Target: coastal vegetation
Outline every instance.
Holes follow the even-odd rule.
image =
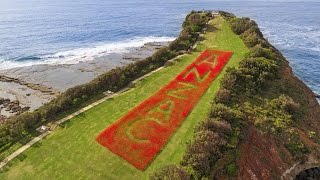
[[[238,166],[240,154],[241,144],[244,141],[249,128],[252,124],[262,132],[274,135],[276,142],[283,142],[286,148],[294,159],[300,161],[304,161],[310,152],[308,148],[300,138],[295,127],[297,127],[297,121],[307,119],[307,106],[306,102],[308,97],[301,97],[302,92],[300,88],[291,89],[299,84],[286,83],[284,70],[288,65],[281,53],[265,40],[256,23],[248,18],[237,18],[232,14],[224,12],[219,12],[230,24],[230,26],[235,34],[239,35],[247,47],[250,48],[250,53],[242,60],[237,68],[229,68],[220,83],[221,86],[213,100],[211,109],[204,121],[200,121],[194,131],[193,139],[188,143],[182,160],[179,166],[169,166],[159,170],[152,175],[152,179],[164,179],[168,177],[181,175],[181,178],[186,176],[191,179],[214,178],[228,176],[236,176],[239,172]],[[280,177],[275,172],[270,177]],[[167,174],[162,173],[165,170]],[[262,178],[260,173],[258,177]]]

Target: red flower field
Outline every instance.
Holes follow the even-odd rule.
[[[126,160],[140,170],[144,170],[155,157],[168,141],[170,137],[192,110],[200,98],[219,74],[232,55],[232,52],[227,52],[211,50],[205,50],[201,55],[172,81],[157,92],[129,112],[101,133],[96,139],[99,143]]]

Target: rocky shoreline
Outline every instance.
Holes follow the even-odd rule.
[[[2,115],[2,113],[3,110],[7,112],[5,113],[3,113],[8,115],[13,114],[18,115],[29,110],[30,108],[31,107],[21,105],[19,101],[17,100],[12,101],[9,99],[0,98],[0,123],[6,120],[7,118],[7,116],[6,115]]]
[[[114,68],[122,66],[145,58],[152,55],[157,50],[164,46],[168,45],[169,42],[150,42],[152,43],[147,43],[140,47],[128,49],[127,52],[119,54],[113,53],[99,57],[95,57],[94,60],[88,61],[83,60],[76,64],[37,65],[26,67],[22,67],[4,70],[0,70],[0,123],[4,121],[10,116],[20,114],[26,111],[32,111],[55,98],[56,96],[70,88],[79,85],[84,84],[92,80],[96,77]]]

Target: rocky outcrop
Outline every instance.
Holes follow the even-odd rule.
[[[307,180],[305,179],[310,180],[308,179],[313,180],[320,179],[320,167],[315,167],[313,168],[312,168],[304,170],[298,174],[295,178],[295,180]]]
[[[2,111],[6,111],[10,113],[11,114],[18,115],[29,110],[31,108],[27,106],[22,106],[18,100],[11,101],[10,99],[0,98],[0,123],[6,121],[7,117],[1,114]]]
[[[0,124],[6,121],[7,119],[7,117],[2,115],[0,115]]]
[[[13,78],[2,75],[0,75],[0,81],[5,82],[10,82],[15,83],[26,86],[34,90],[37,90],[43,93],[48,93],[52,95],[56,95],[60,93],[49,88],[40,84],[36,84],[30,83],[25,82],[16,78]]]

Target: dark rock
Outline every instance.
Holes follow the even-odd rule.
[[[17,113],[17,112],[21,111],[21,107],[19,106],[15,106],[11,108],[11,112],[13,113]]]
[[[320,174],[320,168],[314,168],[315,173],[316,173]]]
[[[23,107],[21,111],[25,112],[26,111],[27,111],[31,108],[27,106],[25,107]]]
[[[17,100],[16,100],[12,102],[14,105],[19,105],[21,103]]]
[[[17,111],[19,112],[15,113],[15,115],[19,115],[23,113],[22,111]]]
[[[0,115],[0,124],[6,121],[7,119],[7,117],[2,115]]]
[[[306,171],[303,171],[301,172],[297,175],[295,179],[298,180],[306,179],[306,178],[308,175]]]
[[[10,103],[8,105],[8,109],[11,110],[15,105],[16,104]]]
[[[1,98],[3,99],[0,99],[0,101],[3,103],[1,104],[0,105],[2,105],[2,108],[6,109],[4,110],[10,112],[11,114],[18,115],[24,112],[29,110],[30,108],[31,107],[26,107],[22,108],[19,101],[18,100],[10,101],[10,99],[5,99]]]
[[[4,102],[3,105],[3,107],[6,107],[4,108],[8,107],[8,106],[10,102]]]
[[[26,95],[26,96],[30,96],[32,94],[29,93],[27,94]]]
[[[320,94],[315,94],[315,97],[320,99]]]
[[[0,98],[0,103],[1,105],[4,101],[4,98]]]
[[[307,170],[302,171],[296,176],[295,180],[304,180],[313,179],[311,180],[316,179],[320,179],[320,168],[318,167],[314,167],[316,168],[305,169]]]

